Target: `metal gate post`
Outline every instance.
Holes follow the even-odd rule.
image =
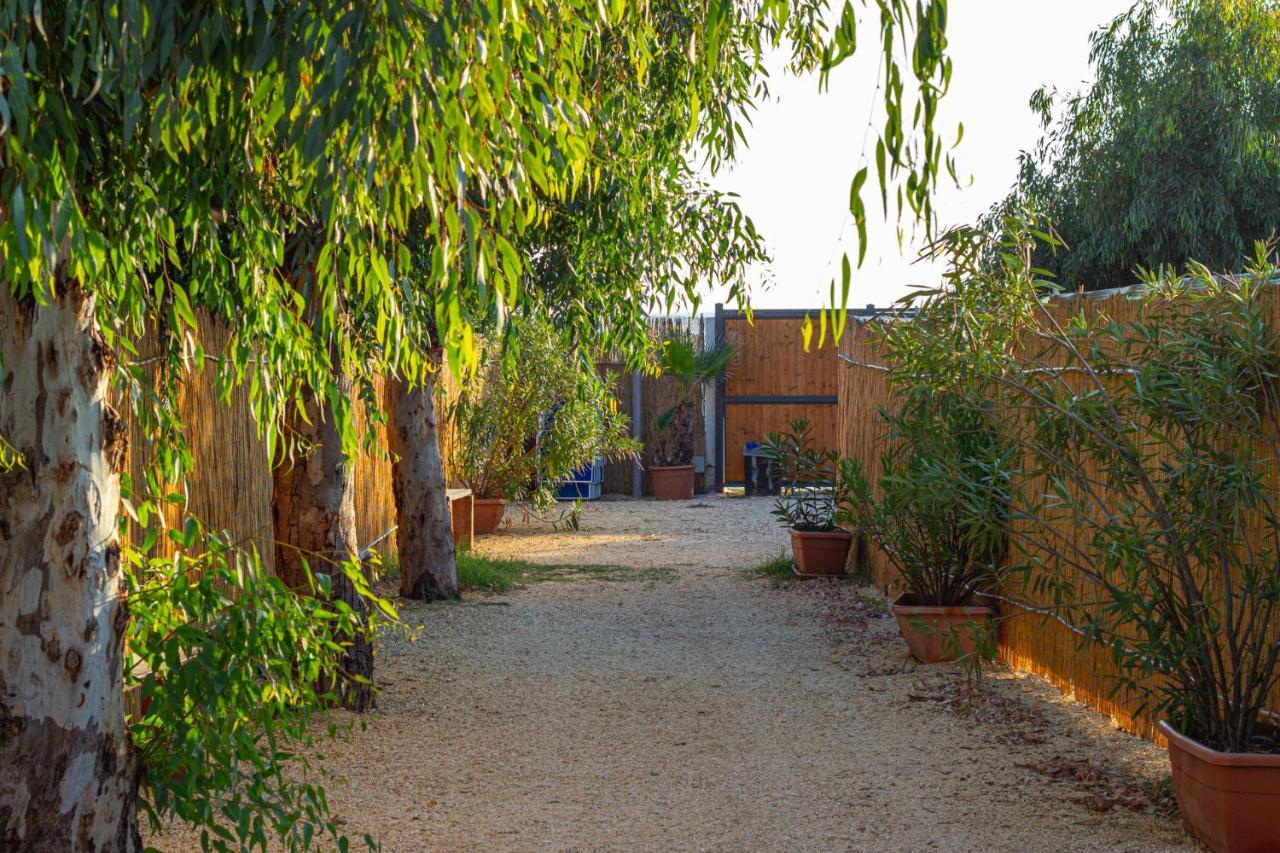
[[[642,410],[642,377],[639,371],[633,371],[631,375],[632,380],[631,397],[631,436],[637,440],[641,440],[643,424]],[[643,470],[641,457],[632,460],[632,498],[638,498],[642,497]]]
[[[715,473],[714,492],[722,494],[724,490],[725,456],[724,437],[725,425],[725,393],[726,385],[725,378],[722,374],[715,383],[714,450]],[[723,303],[716,303],[714,314],[714,345],[724,343],[725,332]]]

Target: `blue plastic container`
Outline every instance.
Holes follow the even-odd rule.
[[[601,495],[602,483],[590,483],[575,481],[564,481],[557,487],[556,498],[560,500],[597,500]]]
[[[597,457],[597,459],[574,471],[571,477],[558,483],[556,490],[556,498],[562,500],[597,500],[601,495],[605,463],[603,457]]]

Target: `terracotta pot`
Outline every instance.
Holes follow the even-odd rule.
[[[976,629],[987,625],[996,612],[990,607],[969,605],[955,606],[924,606],[915,604],[913,596],[904,592],[891,606],[901,632],[913,657],[925,664],[953,661],[961,654],[972,654],[976,647]]]
[[[802,531],[791,528],[790,533],[794,564],[796,573],[805,576],[839,577],[845,573],[845,566],[852,542],[852,533],[840,529],[824,532]]]
[[[1185,829],[1217,853],[1261,853],[1280,849],[1280,754],[1224,753],[1209,748],[1175,730],[1167,721],[1161,721],[1158,728],[1167,739],[1175,790]]]
[[[494,533],[502,520],[507,503],[505,499],[476,498],[474,501],[473,520],[474,534],[479,535],[486,535]]]
[[[679,466],[653,466],[649,468],[653,494],[657,500],[687,500],[692,499],[694,491],[694,465],[681,465]]]

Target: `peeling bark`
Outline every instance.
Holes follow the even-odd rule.
[[[332,597],[348,604],[361,616],[362,623],[367,621],[367,608],[344,573],[335,570],[335,565],[356,557],[358,550],[354,503],[354,468],[344,452],[333,414],[323,402],[308,391],[305,400],[306,419],[293,415],[285,428],[311,447],[306,456],[281,463],[273,472],[273,507],[276,575],[297,591],[308,589],[306,569],[332,575]],[[347,707],[357,711],[367,710],[373,701],[371,684],[351,680],[350,675],[373,680],[373,658],[371,637],[362,629],[357,636],[342,638],[348,646],[341,666],[347,677],[337,687]]]
[[[459,597],[451,516],[447,497],[433,397],[434,377],[429,375],[423,385],[415,387],[397,377],[390,380],[388,386],[388,407],[390,411],[389,441],[393,459],[393,491],[396,506],[401,595],[408,598],[427,600],[454,599]]]
[[[106,399],[114,359],[97,332],[92,295],[61,281],[54,302],[45,308],[17,300],[0,285],[0,433],[22,454],[23,466],[0,474],[0,848],[18,850],[128,851],[142,847],[136,823],[137,765],[125,720],[122,659],[128,607],[118,548],[119,473],[126,451],[126,430]]]

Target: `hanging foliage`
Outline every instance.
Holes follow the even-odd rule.
[[[70,808],[95,812],[93,847],[137,846],[133,797],[140,779],[146,808],[202,828],[215,849],[251,846],[270,833],[303,848],[329,826],[323,793],[283,772],[305,729],[245,706],[252,701],[302,718],[326,699],[300,679],[332,664],[350,625],[345,611],[285,599],[269,580],[254,580],[252,552],[186,518],[183,493],[193,460],[177,405],[188,370],[211,370],[223,398],[242,386],[274,462],[296,453],[280,429],[311,394],[333,415],[345,449],[357,447],[351,397],[371,398],[372,378],[394,370],[411,377],[428,369],[421,341],[429,323],[455,373],[479,364],[475,330],[518,303],[526,279],[522,235],[604,183],[602,152],[645,153],[655,160],[623,182],[630,201],[648,174],[680,187],[687,148],[727,160],[759,84],[761,51],[789,41],[799,61],[830,67],[853,51],[853,7],[829,45],[818,32],[822,0],[721,1],[655,13],[647,2],[436,0],[350,4],[214,0],[203,4],[18,0],[0,9],[0,282],[16,309],[0,313],[6,353],[16,353],[52,324],[90,364],[70,415],[33,405],[20,434],[0,436],[7,512],[26,521],[28,508],[10,482],[53,483],[41,432],[76,420],[111,440],[76,444],[86,479],[69,498],[89,515],[68,529],[95,574],[47,607],[45,627],[61,635],[85,634],[75,659],[96,674],[92,709],[57,719],[6,697],[6,715],[61,728],[47,740],[66,752],[42,765],[18,761],[42,791],[55,791],[49,769],[77,759],[92,764],[101,798],[85,787]],[[933,129],[934,108],[948,81],[944,0],[876,2],[887,73],[882,185],[924,217],[942,156]],[[679,73],[684,137],[657,148],[619,122],[634,107],[638,128],[650,73]],[[126,738],[118,661],[126,625],[151,707],[134,725],[142,763],[136,775]],[[120,480],[118,419],[107,404],[106,384],[128,406],[153,463],[143,478]],[[24,799],[24,832],[47,847],[73,846],[57,808]],[[732,227],[744,258],[755,252],[749,226],[718,199],[703,221]],[[232,330],[226,350],[214,355],[201,347],[196,318],[201,309]],[[635,279],[621,279],[593,295],[596,304],[623,305],[636,298]],[[26,395],[36,378],[36,363],[10,357],[0,368]],[[644,298],[669,301],[682,290],[680,280],[646,276]],[[289,248],[306,238],[306,293],[299,289]],[[148,550],[159,537],[176,535],[177,556],[154,561]],[[201,717],[175,716],[214,699],[238,704]],[[132,543],[95,534],[132,518]],[[16,588],[17,564],[0,559],[0,587]],[[339,571],[356,583],[353,566],[336,566],[314,580],[321,592]],[[113,622],[112,631],[85,632],[84,612]],[[29,640],[0,624],[5,654]],[[411,236],[421,248],[424,274],[411,276]],[[0,782],[0,809],[17,803],[17,789]],[[283,692],[253,699],[249,678]],[[122,584],[142,601],[130,622]],[[281,644],[302,642],[283,659],[294,680],[278,668]],[[676,36],[687,62],[664,63]],[[34,734],[5,748],[40,751]],[[160,348],[143,356],[138,342],[153,334]],[[592,74],[606,63],[624,87]],[[62,572],[46,554],[33,572]],[[219,599],[219,578],[243,594]],[[0,407],[0,431],[19,420]],[[386,605],[361,588],[373,610]],[[86,749],[96,737],[111,750]],[[40,364],[58,363],[44,347]]]

